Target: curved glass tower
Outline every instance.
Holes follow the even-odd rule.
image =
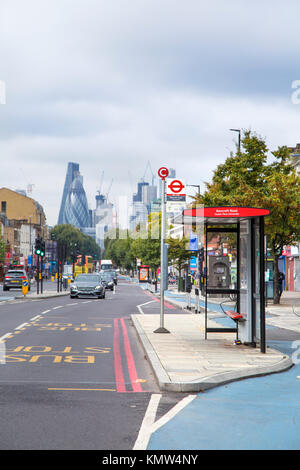
[[[66,200],[67,199],[68,191],[73,181],[79,174],[79,163],[69,162],[68,164],[63,193],[61,203],[58,220],[58,225],[65,223],[64,220],[64,216]]]
[[[76,227],[80,228],[89,226],[89,215],[88,204],[86,194],[84,190],[80,176],[76,176],[72,183],[69,187],[67,195],[62,219],[64,224],[71,224]]]

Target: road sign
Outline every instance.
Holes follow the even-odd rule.
[[[23,280],[22,283],[22,292],[24,296],[28,293],[29,285],[29,284],[28,280]]]
[[[199,247],[198,249],[198,236],[192,233],[190,233],[190,245],[189,250],[192,251],[198,251]]]
[[[161,167],[158,171],[158,173],[159,177],[163,179],[164,180],[169,174],[169,170],[165,167]]]
[[[186,201],[186,196],[185,183],[184,181],[177,178],[173,179],[167,179],[166,183],[167,189],[166,191],[167,201],[171,201],[175,202],[182,201],[180,202]]]

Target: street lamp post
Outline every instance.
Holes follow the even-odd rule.
[[[192,184],[190,185],[188,184],[185,186],[194,187],[198,188],[198,195],[200,195],[200,185],[196,185]]]
[[[238,139],[238,147],[240,153],[241,145],[241,130],[239,129],[230,129],[230,131],[233,131],[238,133],[239,134]]]

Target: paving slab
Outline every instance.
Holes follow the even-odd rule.
[[[205,339],[204,314],[169,314],[164,316],[164,325],[171,333],[153,333],[160,325],[160,316],[156,314],[136,315],[131,316],[134,325],[157,380],[161,391],[192,392],[198,392],[236,380],[280,372],[288,369],[293,366],[292,360],[287,356],[276,350],[267,347],[266,353],[262,353],[256,348],[244,345],[237,345],[233,342],[237,336],[233,333],[210,333],[209,338]],[[208,327],[216,327],[217,323],[209,318]]]

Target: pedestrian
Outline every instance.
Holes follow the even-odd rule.
[[[279,290],[279,294],[281,297],[283,290],[283,281],[285,280],[285,276],[284,273],[280,272],[279,273],[278,278]]]

